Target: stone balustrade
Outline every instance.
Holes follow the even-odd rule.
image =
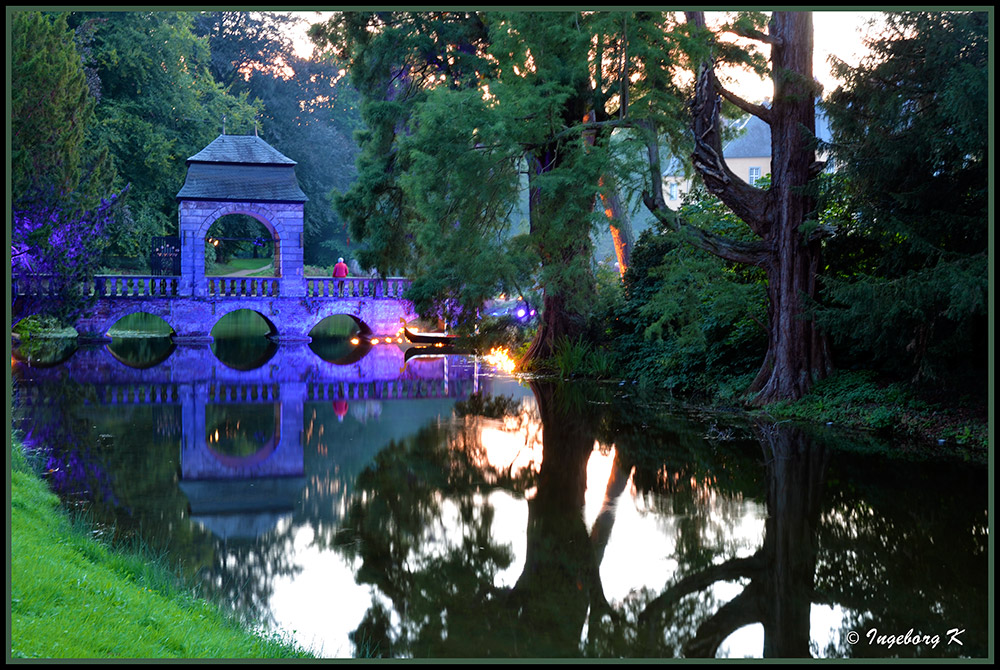
[[[401,300],[412,282],[409,278],[400,277],[379,278],[361,277],[335,278],[325,277],[304,277],[305,297],[316,298],[363,298]],[[83,293],[90,296],[107,297],[167,298],[190,297],[183,289],[179,276],[126,275],[97,275],[83,285]],[[219,277],[205,277],[205,297],[215,298],[272,297],[290,294],[282,288],[289,286],[292,280],[275,277]],[[14,296],[58,297],[62,284],[55,277],[43,275],[17,275],[12,277],[12,292]]]

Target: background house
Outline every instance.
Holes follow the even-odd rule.
[[[766,122],[751,114],[734,121],[735,129],[738,134],[724,145],[723,156],[726,163],[735,174],[752,186],[761,178],[770,174],[770,128]],[[680,206],[684,195],[691,190],[692,180],[684,174],[682,163],[673,158],[668,164],[663,176],[664,196],[669,207],[676,209]],[[816,114],[816,135],[821,141],[828,142],[831,137],[828,121],[818,108]],[[817,160],[825,160],[825,155],[819,155]]]

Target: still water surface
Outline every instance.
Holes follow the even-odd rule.
[[[985,657],[988,652],[988,483],[987,466],[946,460],[826,428],[705,419],[641,396],[632,385],[541,382],[515,378],[471,356],[406,356],[400,345],[353,346],[342,339],[278,346],[262,338],[237,343],[220,337],[213,345],[176,347],[166,338],[118,339],[108,346],[68,347],[49,361],[14,362],[16,425],[46,458],[50,484],[67,506],[85,508],[108,534],[138,537],[247,619],[286,633],[322,657],[831,657]]]

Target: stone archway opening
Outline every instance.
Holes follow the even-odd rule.
[[[371,347],[368,338],[362,337],[365,326],[355,317],[345,314],[334,314],[326,317],[316,324],[309,333],[310,341],[309,346],[315,354],[325,361],[338,365],[346,365],[355,363],[366,355]]]
[[[258,217],[240,213],[232,213],[218,217],[208,228],[204,241],[206,277],[233,276],[281,277],[281,244],[274,228]]]

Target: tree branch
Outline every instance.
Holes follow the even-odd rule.
[[[643,132],[650,173],[651,191],[643,191],[642,198],[645,206],[660,222],[670,229],[687,235],[691,244],[728,261],[761,266],[768,258],[770,250],[766,244],[759,242],[744,242],[732,240],[711,233],[688,223],[667,206],[663,193],[662,175],[658,139],[651,122],[645,121],[637,121],[634,126]]]
[[[736,35],[768,44],[774,46],[782,46],[783,42],[780,38],[772,36],[766,33],[753,29],[741,27],[732,27],[727,31]]]
[[[626,119],[614,119],[605,121],[590,121],[567,128],[557,133],[551,137],[550,141],[555,141],[567,136],[576,135],[588,131],[595,131],[606,128],[616,129],[617,128],[631,128],[636,127],[632,122]]]
[[[704,63],[701,68],[696,84],[695,97],[692,106],[695,149],[691,160],[710,192],[716,195],[760,237],[765,237],[768,231],[769,219],[767,212],[770,201],[769,191],[764,191],[751,186],[733,173],[723,160],[720,112],[721,102],[714,89],[714,73],[711,63]]]
[[[726,89],[718,79],[713,71],[711,74],[714,89],[725,99],[736,106],[740,109],[757,117],[770,125],[771,121],[772,113],[770,109],[761,105],[751,103],[731,92]]]
[[[750,584],[742,593],[724,605],[711,617],[700,625],[694,637],[683,646],[685,658],[713,658],[719,647],[728,636],[743,626],[763,621],[764,614],[761,605],[762,589],[755,584]]]
[[[658,617],[671,605],[690,593],[707,588],[718,581],[733,581],[739,578],[753,578],[765,569],[764,562],[756,553],[753,557],[733,559],[721,564],[711,566],[701,571],[686,576],[648,604],[638,617],[640,625],[648,625],[654,617]]]
[[[660,208],[657,204],[654,196],[644,191],[643,201],[648,210],[664,225],[687,237],[687,241],[696,247],[731,262],[761,266],[767,262],[771,252],[770,246],[763,242],[743,242],[722,237],[686,222],[675,212],[666,207]],[[662,188],[659,196],[662,200]]]

